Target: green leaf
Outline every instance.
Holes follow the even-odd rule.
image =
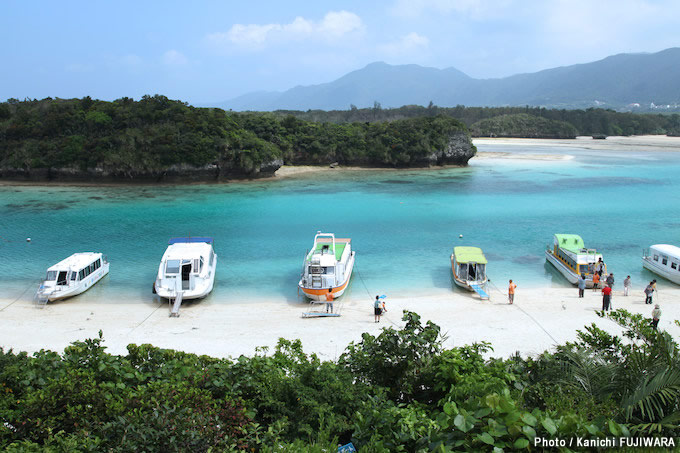
[[[532,414],[528,413],[523,413],[520,417],[524,423],[531,426],[535,426],[537,422],[537,419]]]
[[[491,409],[489,408],[482,408],[478,410],[477,410],[474,415],[477,418],[481,418],[485,417],[491,413]]]
[[[536,431],[530,426],[524,426],[522,429],[522,431],[528,438],[533,440],[536,436]]]
[[[494,439],[489,433],[485,432],[479,436],[479,438],[480,440],[485,443],[489,445],[493,445],[494,443]]]
[[[444,412],[448,415],[454,415],[458,413],[457,405],[453,402],[448,402],[444,404]]]
[[[528,440],[524,438],[518,438],[514,443],[513,447],[516,449],[523,449],[527,448],[529,444],[529,440]]]
[[[463,426],[464,428],[465,420],[465,419],[463,415],[461,414],[459,414],[455,416],[454,420],[454,424],[456,427],[462,431],[464,431]]]
[[[557,432],[557,428],[555,424],[551,418],[547,417],[541,422],[544,428],[552,435],[553,435]]]
[[[609,429],[612,435],[617,436],[619,436],[621,434],[621,430],[619,428],[617,423],[612,420],[609,420],[608,423]]]

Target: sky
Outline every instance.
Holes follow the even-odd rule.
[[[598,60],[617,53],[654,52],[680,45],[680,0],[347,0],[343,1],[257,0],[166,1],[0,0],[0,100],[50,97],[69,98],[89,96],[104,100],[160,94],[196,105],[218,103],[253,91],[282,91],[297,86],[329,82],[376,61],[443,68],[454,67],[475,78],[494,78]]]

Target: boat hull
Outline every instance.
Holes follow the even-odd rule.
[[[676,284],[680,285],[680,272],[675,271],[674,275],[651,260],[644,258],[642,258],[643,267],[647,269],[651,272],[668,280]]]
[[[203,283],[205,284],[198,285],[192,290],[184,290],[182,294],[182,299],[185,300],[199,299],[207,297],[213,291],[216,269],[217,259],[217,255],[215,255],[213,266],[208,279]],[[154,290],[159,297],[167,299],[173,299],[177,297],[174,287],[170,288],[161,286],[158,279],[154,283]]]
[[[343,295],[349,283],[353,273],[353,268],[355,260],[355,252],[352,251],[347,265],[348,271],[346,271],[347,278],[340,285],[329,287],[315,288],[305,287],[302,283],[301,279],[298,285],[299,289],[305,296],[313,301],[326,302],[326,295],[330,287],[331,291],[335,298],[339,297]]]
[[[571,284],[576,285],[579,279],[579,275],[568,267],[557,258],[550,250],[545,250],[546,260],[556,268]],[[588,277],[586,280],[586,288],[592,288],[593,286],[592,278]]]
[[[104,263],[100,269],[94,273],[94,277],[92,281],[75,287],[60,291],[55,291],[47,295],[47,301],[52,302],[67,299],[78,295],[84,293],[106,276],[109,272],[109,263]],[[39,293],[37,297],[41,297]]]

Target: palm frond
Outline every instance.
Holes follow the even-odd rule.
[[[625,411],[627,420],[631,419],[635,411],[639,411],[641,420],[648,422],[653,422],[657,423],[668,414],[672,414],[678,410],[678,401],[680,401],[680,370],[669,366],[652,375],[645,376],[638,385],[631,393],[624,397],[621,404]]]

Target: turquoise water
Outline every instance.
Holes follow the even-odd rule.
[[[317,229],[352,239],[357,255],[357,272],[348,293],[358,296],[381,293],[396,295],[452,291],[449,258],[453,245],[481,246],[490,262],[487,274],[501,287],[511,277],[522,286],[568,286],[567,281],[545,264],[543,252],[555,232],[580,233],[587,245],[602,251],[619,284],[628,273],[638,287],[653,277],[640,266],[641,249],[653,243],[680,243],[680,153],[597,152],[577,149],[481,145],[479,151],[547,153],[563,153],[575,156],[573,160],[543,161],[513,159],[472,159],[470,167],[435,170],[375,171],[324,173],[281,180],[217,185],[105,187],[0,186],[0,297],[14,298],[37,283],[49,266],[77,251],[101,251],[108,256],[112,268],[109,276],[81,299],[119,301],[128,296],[152,302],[151,288],[159,261],[171,236],[214,236],[219,265],[215,290],[208,300],[218,303],[275,296],[296,302],[300,265]]]

